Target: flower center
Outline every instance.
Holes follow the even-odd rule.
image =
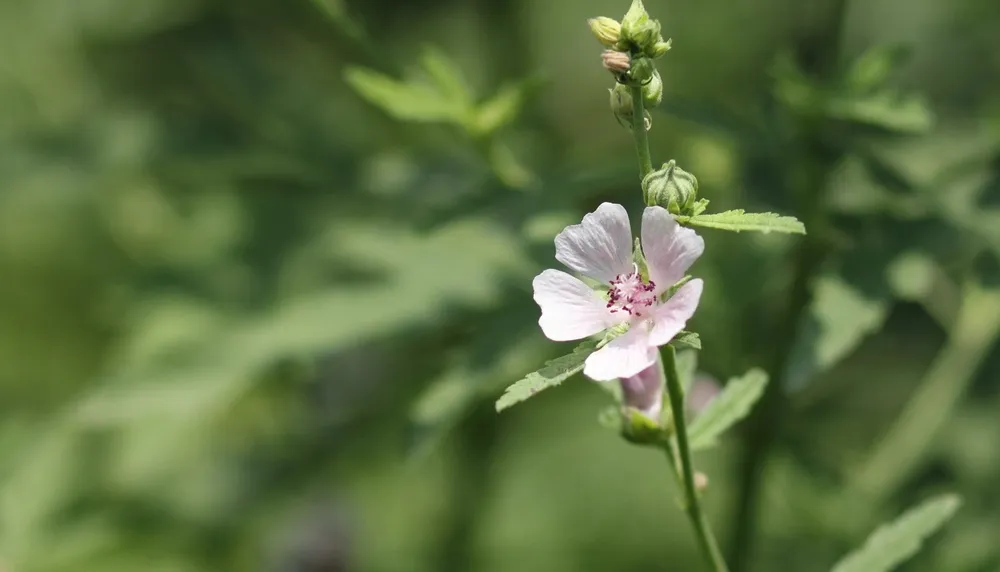
[[[654,305],[656,298],[654,293],[655,283],[651,281],[644,283],[637,269],[630,274],[620,274],[610,282],[611,287],[608,294],[609,298],[607,304],[611,312],[626,312],[632,316],[640,317],[645,309]]]

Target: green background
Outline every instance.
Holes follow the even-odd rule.
[[[604,201],[623,202],[637,220],[641,199],[631,138],[608,111],[609,78],[585,20],[600,15],[621,18],[627,4],[589,0],[352,1],[328,0],[0,0],[0,568],[4,571],[599,571],[705,569],[662,457],[628,444],[596,422],[608,396],[580,376],[498,416],[492,405],[505,386],[573,347],[543,340],[530,290],[532,275],[555,266],[553,236]],[[697,176],[711,213],[733,208],[796,215],[808,225],[809,237],[702,230],[708,251],[692,270],[707,286],[691,328],[702,335],[702,377],[723,381],[758,365],[772,373],[772,391],[753,418],[695,461],[711,480],[704,503],[737,571],[826,571],[879,524],[935,492],[958,491],[966,502],[954,520],[903,571],[996,572],[1000,567],[1000,446],[1000,34],[1000,4],[989,0],[648,1],[674,47],[658,64],[666,92],[649,132],[655,164],[672,159]],[[347,81],[359,67],[408,83],[362,97]],[[418,69],[429,45],[460,79]],[[879,46],[899,46],[907,58],[890,51],[851,68],[857,57]],[[499,120],[475,114],[500,91]]]

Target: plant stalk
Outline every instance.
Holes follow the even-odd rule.
[[[666,346],[664,367],[666,382],[676,433],[676,441],[679,454],[685,499],[685,510],[690,520],[700,547],[715,572],[728,572],[727,566],[706,517],[701,508],[694,479],[694,471],[687,434],[684,410],[684,394],[677,370],[674,347]],[[672,451],[667,449],[668,456],[672,456]]]
[[[645,113],[641,86],[630,86],[630,93],[633,104],[632,129],[631,129],[639,162],[639,171],[640,181],[653,171],[648,138],[645,122]]]

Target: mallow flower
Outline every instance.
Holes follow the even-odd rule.
[[[629,218],[625,208],[617,204],[603,203],[592,213],[585,215],[581,224],[569,226],[555,237],[556,259],[572,270],[600,282],[601,287],[596,289],[569,273],[552,269],[545,270],[533,280],[534,299],[541,309],[539,324],[545,336],[554,341],[567,341],[583,339],[615,328],[617,332],[627,330],[590,355],[585,362],[584,374],[597,381],[608,381],[635,376],[654,365],[658,358],[658,347],[667,343],[683,329],[697,307],[704,285],[700,279],[691,279],[671,293],[674,286],[685,277],[687,270],[704,251],[704,240],[691,229],[680,226],[664,207],[647,207],[643,213],[641,233],[641,256],[633,257],[633,243]],[[644,259],[646,268],[635,261]]]

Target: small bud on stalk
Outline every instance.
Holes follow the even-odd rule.
[[[611,18],[605,17],[597,17],[588,20],[588,24],[592,32],[599,41],[605,46],[609,48],[614,48],[620,39],[621,33],[621,24],[617,21]]]
[[[696,204],[698,185],[697,180],[693,175],[676,166],[676,162],[671,160],[659,169],[649,174],[642,180],[642,188],[648,206],[660,206],[667,209],[671,213],[677,215],[692,215]]]
[[[628,87],[618,82],[614,88],[609,90],[611,107],[618,122],[630,130],[632,127],[632,120],[634,113],[634,103]],[[648,111],[643,110],[645,128],[648,132],[651,126],[651,117]]]

